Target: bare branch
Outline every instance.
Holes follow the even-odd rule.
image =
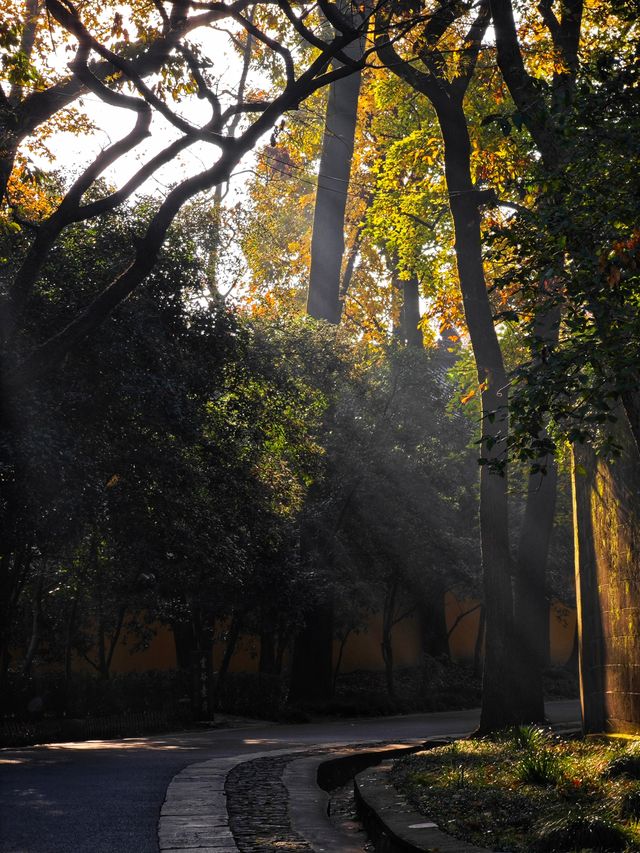
[[[276,53],[281,56],[285,64],[287,80],[291,83],[295,78],[295,69],[290,51],[282,46],[281,44],[264,33],[252,22],[251,18],[247,18],[240,14],[232,14],[232,18],[242,24],[247,33],[268,46]]]
[[[343,66],[328,70],[335,55],[354,39],[350,33],[336,36],[321,54],[313,59],[297,79],[287,81],[282,93],[267,105],[261,104],[259,116],[236,138],[224,137],[217,163],[199,174],[184,180],[169,192],[137,243],[135,258],[90,304],[63,329],[41,345],[5,378],[4,389],[10,391],[32,381],[53,368],[61,358],[98,327],[115,307],[138,287],[152,270],[171,223],[183,204],[195,195],[226,181],[241,159],[284,112],[298,107],[299,103],[320,88],[351,73],[351,69]],[[175,143],[147,164],[122,190],[95,204],[80,208],[75,199],[67,203],[65,216],[72,213],[81,218],[112,207],[126,190],[131,190],[140,183],[143,176],[166,159],[170,153],[201,135],[189,133],[185,139]],[[74,68],[76,75],[87,75],[86,85],[102,86],[88,71],[86,58],[94,40],[81,33],[80,46]],[[108,98],[126,99],[127,108],[140,110],[139,116],[147,116],[148,102],[142,110],[139,100],[109,90]],[[48,224],[52,232],[42,235],[41,240],[50,239],[55,227],[70,220],[64,218],[61,212],[56,212]],[[62,10],[61,17],[69,19],[72,26],[77,27],[77,19],[57,0],[48,0]],[[96,175],[98,166],[110,157],[108,148],[99,163],[91,165],[84,180]],[[127,138],[116,145],[125,146],[140,132],[140,124]],[[64,200],[58,211],[66,209]],[[362,65],[366,60],[366,52],[361,59]],[[256,105],[245,106],[246,112]]]
[[[179,49],[184,58],[187,63],[198,88],[198,98],[207,100],[211,106],[213,121],[219,122],[221,115],[220,100],[207,84],[201,71],[195,56],[187,45],[180,45]]]
[[[224,145],[225,139],[220,134],[198,128],[174,113],[146,84],[131,62],[119,56],[98,42],[88,31],[77,16],[68,11],[61,0],[47,0],[47,5],[58,22],[65,27],[78,39],[80,43],[85,45],[108,61],[129,80],[133,83],[145,100],[173,125],[184,133],[205,141],[212,142],[217,145]]]
[[[470,28],[465,38],[465,46],[463,52],[463,69],[461,74],[452,81],[451,88],[453,95],[462,100],[466,93],[471,79],[475,70],[482,42],[491,18],[489,0],[482,0],[479,13]]]
[[[540,0],[537,8],[545,24],[551,35],[554,45],[558,44],[557,43],[560,32],[560,25],[556,16],[552,8],[552,0]]]
[[[538,82],[529,75],[524,64],[517,33],[511,0],[490,0],[500,70],[525,124],[544,159],[549,163],[556,163],[560,161],[554,125]]]

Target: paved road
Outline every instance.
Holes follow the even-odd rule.
[[[336,721],[296,725],[266,725],[115,741],[99,741],[0,751],[0,853],[158,853],[157,822],[167,786],[175,774],[193,762],[292,747],[326,744],[347,744],[399,740],[468,733],[477,725],[478,711],[461,711],[350,721]],[[578,702],[554,702],[547,706],[548,717],[555,722],[569,722],[579,719]]]

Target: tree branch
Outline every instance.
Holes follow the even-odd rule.
[[[525,67],[519,44],[511,0],[490,0],[498,57],[498,64],[508,88],[528,130],[545,161],[550,165],[559,162],[559,152],[556,140],[555,128],[547,107],[540,84],[529,75]]]

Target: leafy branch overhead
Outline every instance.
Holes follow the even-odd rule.
[[[250,4],[243,0],[230,4],[172,4],[167,11],[161,4],[143,20],[138,20],[139,41],[117,38],[121,26],[115,26],[105,39],[104,17],[87,15],[65,0],[48,0],[46,7],[34,6],[30,25],[44,27],[50,18],[74,54],[69,66],[71,75],[23,97],[23,87],[16,84],[7,96],[3,91],[3,119],[6,216],[24,220],[12,199],[8,181],[21,142],[40,125],[87,91],[106,106],[131,114],[136,123],[126,135],[107,145],[62,194],[59,204],[49,214],[23,225],[33,235],[21,264],[10,281],[4,303],[2,337],[9,342],[19,331],[21,316],[41,269],[63,231],[74,222],[87,221],[118,208],[163,167],[199,142],[209,147],[203,156],[211,165],[178,181],[167,194],[148,226],[139,236],[136,253],[96,298],[32,351],[13,360],[5,377],[6,388],[17,388],[47,371],[94,329],[125,298],[139,286],[152,269],[168,228],[185,201],[226,181],[243,157],[286,111],[296,109],[305,98],[366,62],[366,50],[356,64],[343,51],[360,34],[331,3],[321,3],[322,11],[337,27],[327,40],[316,34],[306,10],[296,10],[283,1],[273,9],[275,20],[265,29],[254,23]],[[178,54],[182,61],[181,77],[193,79],[198,99],[207,102],[209,116],[199,120],[185,117],[171,102],[170,94],[146,80],[151,76],[163,75]],[[187,38],[197,33],[203,40],[223,38],[231,27],[231,38],[245,45],[233,84],[227,85],[225,57],[201,63]],[[153,155],[142,149],[142,162],[132,176],[89,202],[87,196],[101,176],[108,173],[148,138],[159,136],[166,144]],[[254,70],[254,53],[268,50],[284,71],[278,90],[259,100],[251,96],[250,78]],[[269,35],[276,22],[282,37]],[[314,50],[304,50],[309,37]]]

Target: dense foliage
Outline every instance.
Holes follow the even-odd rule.
[[[640,445],[638,289],[638,24],[632,2],[527,2],[484,0],[478,4],[389,2],[346,11],[328,0],[316,6],[172,3],[74,6],[64,0],[11,2],[0,18],[0,211],[2,404],[0,432],[0,673],[53,661],[69,675],[74,654],[108,677],[117,643],[129,635],[132,649],[148,643],[157,623],[173,628],[180,667],[192,653],[224,638],[229,656],[242,630],[261,636],[260,670],[279,673],[287,650],[324,597],[336,601],[335,632],[343,642],[374,611],[382,613],[388,691],[393,692],[392,626],[407,613],[418,613],[430,652],[447,651],[444,591],[458,586],[478,596],[481,563],[486,631],[487,726],[543,717],[542,684],[550,590],[571,573],[567,471],[570,444],[587,441],[611,457],[621,450],[616,425],[625,418]],[[332,227],[334,281],[318,280],[331,296],[335,326],[304,316],[314,268],[313,223],[327,187],[346,204]],[[61,131],[88,142],[85,164],[54,170]],[[101,110],[137,117],[116,141],[100,137]],[[358,113],[357,129],[324,159],[339,111]],[[240,164],[245,179],[241,193],[223,190]],[[349,75],[359,75],[350,104],[338,103]],[[143,194],[151,177],[168,185],[151,200]]]

